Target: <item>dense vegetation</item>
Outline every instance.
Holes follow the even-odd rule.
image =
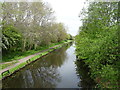
[[[5,2],[1,4],[2,10],[1,18],[2,22],[1,24],[2,30],[2,46],[3,60],[4,62],[4,57],[7,57],[8,55],[12,55],[13,51],[14,53],[15,51],[18,56],[19,52],[25,52],[31,50],[38,50],[42,47],[50,45],[51,43],[55,43],[60,42],[63,40],[66,40],[71,38],[71,36],[67,34],[67,31],[63,23],[56,23],[54,13],[52,9],[49,5],[48,3],[45,3],[41,1],[42,2]]]
[[[91,78],[93,78],[97,84],[97,87],[103,87],[107,88],[120,87],[120,65],[120,58],[118,38],[119,34],[119,30],[118,26],[120,18],[120,13],[118,12],[120,8],[119,9],[120,3],[118,6],[118,2],[90,2],[89,5],[88,9],[82,11],[81,16],[83,15],[82,19],[83,24],[79,29],[79,33],[76,37],[76,53],[78,58],[78,62],[82,61],[81,60],[85,62],[85,66],[86,65],[90,68],[90,72]]]

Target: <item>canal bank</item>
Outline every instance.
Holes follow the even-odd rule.
[[[70,44],[64,44],[64,46],[60,48],[55,50],[49,54],[43,57],[36,61],[37,62],[32,63],[21,70],[10,77],[7,78],[3,80],[2,85],[3,83],[3,88],[83,88],[78,86],[78,82],[80,81],[79,77],[76,72],[76,68],[75,61],[76,61],[75,48],[74,43],[72,46],[72,43],[68,43]]]
[[[42,51],[33,55],[31,55],[22,59],[18,60],[19,62],[14,64],[14,65],[8,67],[4,69],[0,70],[0,79],[3,79],[9,76],[10,76],[16,72],[17,72],[21,69],[33,62],[37,60],[38,60],[38,58],[44,57],[44,56],[57,49],[61,47],[65,44],[72,42],[72,40],[67,40],[67,41],[61,44],[53,46],[54,47],[51,47],[48,49]]]

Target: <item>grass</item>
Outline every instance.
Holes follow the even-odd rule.
[[[49,49],[49,48],[54,46],[57,45],[67,42],[70,42],[72,40],[68,40],[66,41],[62,41],[57,43],[53,43],[48,46],[41,46],[39,49],[35,50],[31,50],[23,52],[18,51],[12,52],[8,54],[3,56],[2,59],[3,59],[2,62],[7,62],[21,59],[25,57],[39,52],[44,50]]]
[[[41,51],[49,48],[50,47],[45,47],[47,46],[43,47],[42,47],[38,50],[31,50],[24,52],[13,52],[10,54],[3,56],[2,60],[3,59],[2,61],[5,62],[7,62],[21,59],[27,56],[37,53]]]
[[[10,73],[5,72],[4,74],[3,72],[3,76],[1,75],[0,74],[0,79],[3,79],[1,78],[11,74],[12,73],[17,70],[23,67],[28,63],[26,62],[24,62],[15,67],[9,70]]]
[[[2,64],[2,68],[0,68],[1,69],[3,69],[14,64],[18,62],[19,61],[13,61],[15,62],[5,63],[7,64]]]
[[[10,73],[5,72],[3,75],[4,76],[0,75],[0,79],[2,79],[2,77],[5,77],[5,76],[10,74],[19,69],[23,67],[29,63],[47,54],[55,49],[62,47],[62,46],[65,42],[66,43],[71,42],[71,40],[67,40],[69,41],[64,41],[54,44],[52,44],[48,47],[46,48],[52,47],[56,45],[59,45],[60,46],[58,46],[53,48],[54,49],[50,49],[47,51],[43,52],[40,54],[33,57],[25,62],[24,62],[13,68],[9,70]],[[14,62],[10,64],[3,65],[2,69],[3,67],[4,69],[7,65],[11,65],[17,62],[18,61]],[[63,44],[62,44],[60,43],[64,43]],[[60,45],[58,44],[60,44],[62,45]],[[45,50],[45,49],[44,48],[44,50]],[[39,50],[39,52],[40,52],[40,51]]]

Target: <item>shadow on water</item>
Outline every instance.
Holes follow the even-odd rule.
[[[84,62],[79,60],[76,60],[75,64],[76,62],[76,69],[77,73],[80,78],[80,81],[78,85],[80,86],[78,87],[87,88],[95,88],[96,83],[94,82],[95,81],[90,78],[89,70],[88,66],[86,66]]]

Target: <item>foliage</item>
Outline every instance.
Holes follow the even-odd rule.
[[[66,40],[68,41],[62,41],[57,43],[53,43],[47,46],[42,46],[40,47],[36,50],[30,50],[22,52],[18,51],[12,52],[8,54],[6,54],[1,58],[5,61],[2,62],[8,62],[18,60],[30,55],[37,53],[39,53],[39,52],[44,50],[49,49],[49,48],[54,46],[57,45],[67,42],[70,42],[70,40]]]
[[[2,27],[3,28],[2,33],[3,34],[2,37],[3,49],[8,49],[14,46],[15,46],[15,44],[19,43],[19,41],[21,38],[21,36],[13,26],[9,25]]]
[[[117,23],[117,18],[116,18],[118,14],[117,9],[118,11],[118,3],[116,2],[93,2],[89,4],[88,10],[82,12],[82,15],[86,15],[83,19],[82,17],[83,24],[80,28],[79,35],[76,36],[76,53],[79,60],[83,60],[88,67],[90,68],[91,76],[98,84],[98,86],[103,87],[110,88],[115,87],[119,87],[119,82],[118,82],[120,74],[119,73],[119,69],[120,69],[117,64],[118,63],[120,62],[118,56],[120,55],[118,52],[118,38],[117,34],[118,30]]]
[[[69,40],[73,40],[73,36],[70,34],[68,34],[68,38]]]
[[[1,4],[2,6],[2,11],[1,16],[0,16],[2,21],[1,25],[2,29],[2,46],[3,58],[11,53],[18,52],[23,52],[31,50],[37,50],[41,47],[50,45],[52,43],[56,43],[67,39],[67,32],[65,27],[64,24],[55,22],[55,19],[54,12],[50,6],[48,4],[41,1],[39,2],[5,2]],[[4,59],[3,60],[4,62]]]

